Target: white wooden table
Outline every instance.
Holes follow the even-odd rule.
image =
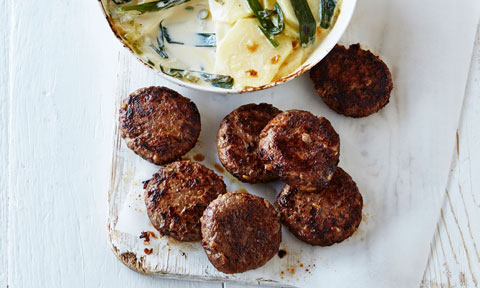
[[[129,287],[222,287],[222,283],[206,283],[155,279],[132,272],[114,258],[106,239],[107,190],[109,183],[114,117],[113,96],[116,90],[117,74],[123,70],[117,64],[123,49],[110,34],[95,1],[76,1],[54,0],[48,2],[1,0],[0,5],[0,230],[0,287]],[[458,129],[457,153],[452,162],[449,184],[446,188],[444,204],[437,225],[436,234],[432,235],[431,254],[421,287],[478,287],[480,280],[480,130],[480,34],[477,35],[461,123]]]

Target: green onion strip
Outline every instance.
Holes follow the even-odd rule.
[[[300,42],[303,48],[315,42],[316,26],[316,22],[314,17],[308,4],[307,0],[290,0],[292,6],[296,16],[299,23]]]
[[[282,32],[285,28],[283,11],[278,3],[275,3],[274,10],[263,9],[263,8],[258,0],[248,0],[248,4],[256,17],[260,23],[259,28],[263,33],[269,41],[274,48],[278,47],[279,43],[274,37]],[[275,16],[277,21],[273,21]]]
[[[159,11],[164,9],[168,9],[179,5],[191,1],[189,0],[160,0],[158,1],[150,2],[133,5],[129,6],[124,6],[120,8],[124,11],[137,11],[141,13],[141,14],[149,12],[154,12]]]

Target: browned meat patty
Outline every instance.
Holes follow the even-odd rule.
[[[140,89],[131,94],[127,99],[124,99],[123,104],[120,110],[120,124],[121,134],[125,141],[128,147],[143,158],[155,164],[160,165],[172,162],[186,153],[194,147],[198,138],[201,128],[200,115],[195,104],[189,99],[172,90],[165,87],[150,87]]]
[[[248,193],[230,192],[219,197],[211,202],[201,218],[202,228],[202,244],[209,260],[219,271],[226,273],[239,273],[262,266],[275,255],[278,251],[281,240],[281,226],[279,214],[267,200]]]
[[[224,118],[220,125],[217,136],[217,149],[220,161],[229,172],[241,181],[251,183],[259,183],[271,181],[277,178],[272,172],[264,168],[264,163],[261,159],[258,153],[258,147],[259,135],[262,130],[272,118],[281,112],[281,111],[269,104],[262,103],[260,104],[248,104],[240,107],[233,111]]]
[[[218,195],[226,193],[226,187],[221,177],[198,162],[186,161],[179,161],[170,164],[161,169],[149,180],[145,183],[145,201],[147,209],[147,213],[153,226],[159,231],[161,235],[167,235],[181,241],[197,241],[201,240],[201,231],[200,218],[203,212],[210,202],[218,197]]]
[[[391,75],[389,70],[385,63],[377,56],[368,51],[361,49],[359,44],[355,44],[350,46],[347,50],[344,46],[336,45],[330,53],[318,64],[311,69],[310,76],[314,83],[316,90],[326,104],[332,109],[338,113],[352,117],[365,117],[378,111],[386,105],[389,101],[391,91],[393,87]]]
[[[339,137],[327,119],[322,117],[318,117],[306,111],[296,110],[290,110],[281,113],[271,120],[263,130],[260,135],[259,148],[259,153],[264,161],[272,163],[271,167],[280,177],[285,182],[290,185],[306,191],[313,191],[328,184],[339,161],[340,143]]]
[[[327,187],[320,190],[316,193],[307,192],[299,190],[288,185],[285,185],[277,199],[278,208],[281,215],[282,221],[296,237],[303,241],[312,245],[325,246],[329,246],[341,242],[352,235],[356,230],[361,222],[363,201],[356,184],[348,174],[340,168],[337,168],[332,179]]]

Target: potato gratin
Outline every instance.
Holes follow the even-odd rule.
[[[240,89],[265,85],[284,77],[296,71],[330,31],[339,13],[340,1],[332,0],[160,0],[148,1],[126,0],[102,0],[112,19],[112,24],[117,33],[144,62],[168,75],[185,81],[227,89]]]

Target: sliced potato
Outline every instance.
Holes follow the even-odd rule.
[[[277,0],[278,3],[282,9],[285,16],[285,21],[289,24],[298,29],[298,21],[292,6],[290,0]],[[308,3],[312,13],[318,25],[320,18],[319,12],[320,6],[320,0],[307,0]],[[270,0],[263,0],[266,1],[272,1]]]
[[[283,32],[285,35],[293,39],[299,39],[299,32],[298,27],[293,27],[287,23]]]
[[[231,24],[219,22],[216,22],[215,25],[215,29],[217,45],[221,42],[232,28],[233,27]]]
[[[277,80],[288,75],[298,69],[305,59],[305,50],[301,48],[299,40],[292,40],[292,42],[295,41],[297,42],[292,44],[292,48],[294,45],[295,47],[292,53],[288,56],[280,67],[279,70],[273,79]]]
[[[252,16],[253,14],[246,0],[208,0],[209,4],[210,10],[212,14],[212,18],[216,21],[232,24],[236,21],[241,18]]]
[[[246,19],[239,19],[217,48],[215,71],[218,74],[231,75],[234,79],[234,85],[238,88],[259,86],[270,83],[280,67],[292,50],[291,39],[283,35],[276,37],[276,40],[281,44],[276,48],[273,47],[262,32],[258,28],[259,23],[257,19],[250,18]]]

